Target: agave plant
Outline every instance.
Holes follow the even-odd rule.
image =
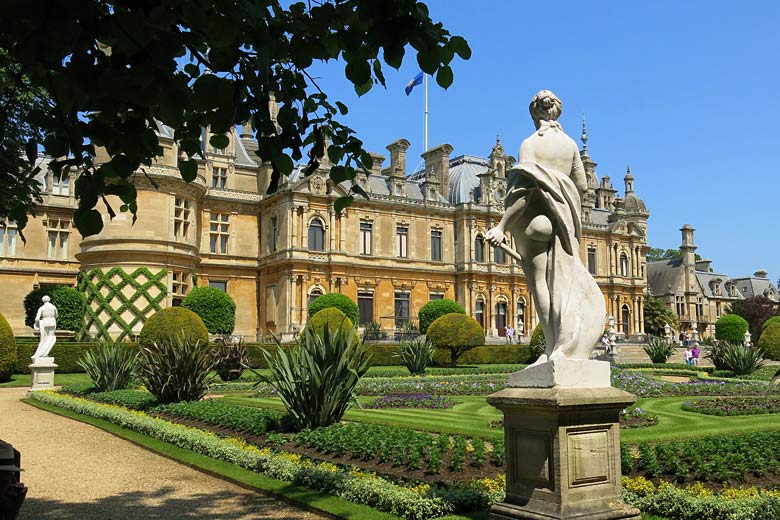
[[[128,388],[136,374],[138,365],[139,349],[125,345],[102,342],[97,347],[85,351],[78,363],[86,372],[98,392],[113,391]]]
[[[723,366],[737,375],[749,375],[764,366],[765,362],[763,358],[764,352],[760,347],[746,347],[740,344],[726,343],[718,347]]]
[[[314,428],[330,425],[340,420],[350,403],[358,404],[354,391],[355,387],[370,366],[370,358],[363,344],[354,341],[355,328],[344,331],[339,327],[333,333],[326,322],[322,335],[316,333],[307,325],[301,342],[287,350],[283,349],[277,338],[277,349],[274,356],[263,348],[263,355],[271,372],[269,376],[263,376],[261,380],[273,387],[287,409],[295,429]]]
[[[651,338],[646,346],[644,346],[644,350],[648,355],[653,363],[666,363],[669,357],[674,353],[675,347],[674,343],[668,341],[660,338]]]
[[[418,338],[410,341],[401,341],[399,349],[395,356],[399,358],[412,375],[424,375],[426,368],[432,363],[435,350],[431,342]]]
[[[198,401],[208,392],[209,374],[215,363],[210,354],[208,344],[202,344],[198,341],[187,341],[183,335],[173,342],[154,343],[151,347],[144,347],[141,352],[139,366],[139,376],[148,391],[154,395],[161,404],[185,401]]]

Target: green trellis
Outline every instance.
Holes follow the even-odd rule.
[[[131,274],[119,267],[115,267],[105,272],[98,267],[80,275],[79,289],[86,294],[87,300],[86,325],[85,330],[89,331],[95,328],[99,331],[97,339],[120,341],[131,337],[134,326],[145,321],[150,313],[161,309],[160,303],[167,295],[166,275],[168,270],[162,269],[154,275],[147,267],[136,268]],[[109,332],[110,327],[116,323],[122,331],[118,337],[112,338]],[[131,296],[126,296],[122,291],[129,286],[135,290]],[[126,311],[130,311],[133,317],[128,322],[121,317]],[[152,298],[148,291],[155,286],[160,292]],[[142,299],[146,302],[146,306],[140,309],[137,304]],[[110,317],[104,323],[100,317],[102,313]],[[109,292],[104,296],[101,292],[105,287]],[[116,283],[112,281],[117,275],[120,279]],[[142,277],[147,280],[143,283],[138,280]],[[93,308],[93,302],[97,302],[97,306]]]

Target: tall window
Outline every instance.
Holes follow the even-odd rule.
[[[215,288],[220,290],[224,292],[227,292],[227,281],[209,280],[209,287]]]
[[[229,215],[224,213],[212,213],[210,215],[210,252],[216,254],[220,254],[224,255],[228,254],[229,232],[229,224],[228,219]]]
[[[475,253],[474,260],[480,263],[485,261],[485,243],[484,238],[479,234],[475,239],[475,245],[474,243]]]
[[[495,314],[496,312],[495,321],[496,327],[498,331],[499,336],[503,336],[505,334],[505,330],[507,323],[507,302],[497,302],[495,306]]]
[[[172,302],[172,306],[180,306],[184,298],[187,294],[189,290],[189,275],[182,271],[172,271],[172,281],[171,286]]]
[[[52,178],[52,189],[51,193],[58,195],[64,195],[66,196],[70,194],[70,178],[68,172],[62,171],[59,175],[55,173]]]
[[[278,222],[277,217],[272,217],[270,220],[270,225],[269,248],[269,252],[275,252],[277,249]]]
[[[359,321],[360,325],[365,325],[374,321],[374,296],[372,292],[367,291],[363,292],[358,292]]]
[[[494,250],[494,260],[496,264],[504,264],[506,263],[506,259],[504,250],[500,247],[495,247]]]
[[[308,305],[310,306],[313,301],[320,296],[324,295],[323,294],[322,290],[318,288],[313,288],[309,294]]]
[[[313,218],[309,225],[308,240],[309,251],[324,251],[325,249],[324,245],[325,241],[325,230],[322,221],[318,218]]]
[[[368,222],[360,222],[360,254],[365,255],[372,255],[372,223]]]
[[[174,222],[174,238],[178,240],[186,240],[188,237],[190,225],[191,206],[189,201],[183,198],[175,197]]]
[[[621,322],[622,331],[625,335],[630,333],[630,310],[627,304],[622,305],[622,314],[621,312],[622,324]]]
[[[394,308],[395,312],[395,320],[397,324],[409,322],[410,298],[410,293],[406,292],[395,292],[395,304]]]
[[[588,270],[591,274],[596,275],[596,247],[590,246],[587,250],[587,254]]]
[[[223,167],[213,167],[212,172],[212,188],[226,188],[227,182],[227,168]]]
[[[442,230],[431,230],[431,261],[442,261]]]
[[[526,305],[524,301],[518,301],[517,306],[517,313],[516,326],[518,333],[522,334],[524,332],[525,316],[525,307]]]
[[[409,230],[408,226],[397,226],[396,231],[397,252],[397,256],[403,258],[408,258],[408,236]]]
[[[676,296],[675,299],[676,307],[676,311],[677,315],[681,317],[685,315],[685,310],[684,297],[678,296]]]
[[[54,259],[67,259],[68,247],[68,240],[70,229],[70,221],[65,219],[48,218],[47,223],[48,249],[48,257]]]
[[[475,318],[478,323],[485,329],[484,314],[485,304],[484,299],[478,298],[475,303]]]
[[[626,254],[622,253],[620,256],[620,272],[621,276],[626,277],[628,276],[628,259]]]
[[[16,246],[17,228],[15,222],[6,219],[3,226],[0,222],[0,257],[4,256],[11,257],[16,256]]]

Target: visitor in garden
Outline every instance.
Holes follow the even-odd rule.
[[[685,356],[686,365],[693,365],[693,352],[691,346],[689,342],[686,347]]]
[[[19,453],[10,444],[0,441],[0,520],[15,520],[24,501],[28,490],[20,481]]]
[[[607,354],[611,353],[611,343],[609,338],[609,334],[605,332],[602,336],[601,341],[602,345],[605,349],[605,353]]]
[[[513,339],[514,330],[511,326],[507,326],[505,329],[505,336],[508,344],[512,344],[513,343]]]
[[[684,332],[681,331],[679,335],[679,346],[685,346],[685,336]]]
[[[693,343],[693,347],[691,350],[692,360],[692,364],[696,366],[699,366],[700,349],[698,341]]]

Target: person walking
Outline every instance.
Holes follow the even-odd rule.
[[[505,336],[508,344],[512,344],[513,342],[513,338],[514,330],[511,326],[507,326],[505,329]]]
[[[685,358],[686,365],[691,366],[693,363],[693,357],[692,348],[690,344],[686,345]]]
[[[693,366],[698,366],[699,364],[700,350],[699,344],[698,342],[694,342],[691,350],[692,362]]]

